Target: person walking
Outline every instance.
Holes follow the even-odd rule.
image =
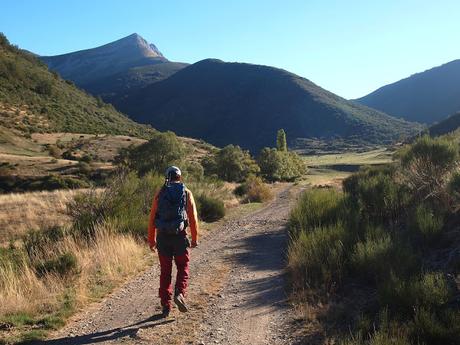
[[[168,317],[171,310],[171,301],[173,292],[172,285],[172,265],[174,260],[177,270],[177,274],[174,292],[174,301],[181,313],[188,311],[185,299],[189,276],[189,263],[190,257],[189,248],[197,248],[199,226],[196,206],[192,192],[186,188],[182,181],[181,172],[178,167],[172,166],[166,169],[166,180],[164,185],[154,197],[150,214],[148,228],[148,241],[150,249],[154,252],[157,250],[161,268],[160,279],[159,296],[161,303],[163,317]],[[188,239],[186,230],[189,226],[191,234],[192,242]]]

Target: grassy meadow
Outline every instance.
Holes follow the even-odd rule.
[[[304,183],[315,186],[330,185],[337,186],[341,186],[341,181],[345,178],[349,176],[354,172],[365,166],[375,166],[389,163],[393,160],[394,149],[386,148],[380,148],[361,151],[350,151],[339,153],[325,153],[310,155],[301,155],[308,167],[308,171],[303,180]]]

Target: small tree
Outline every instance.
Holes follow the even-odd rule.
[[[251,156],[248,151],[242,150],[241,147],[233,145],[228,145],[222,149],[213,156],[204,158],[202,163],[205,169],[206,174],[209,175],[215,174],[222,179],[231,182],[242,182],[249,174],[257,174],[260,170],[257,164]]]
[[[307,169],[305,164],[300,156],[293,152],[282,151],[272,148],[263,148],[258,158],[258,163],[263,177],[270,181],[292,181],[306,173]]]
[[[10,44],[6,36],[1,32],[0,33],[0,46],[7,47],[10,45]]]
[[[43,79],[38,81],[35,87],[35,91],[41,95],[50,96],[52,95],[53,88],[52,87],[52,83],[50,80],[46,79]]]
[[[277,133],[277,150],[280,151],[284,151],[284,152],[288,151],[287,145],[286,134],[284,130],[285,129],[279,129]]]
[[[183,160],[186,154],[186,149],[184,145],[173,132],[156,133],[153,138],[146,143],[134,148],[121,149],[119,154],[115,159],[115,161],[118,165],[125,166],[138,171],[139,175],[142,176],[151,171],[163,174],[166,168]]]

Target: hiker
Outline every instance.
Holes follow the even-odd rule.
[[[188,311],[185,298],[189,275],[189,262],[190,256],[189,247],[197,248],[198,225],[196,205],[192,194],[181,181],[181,172],[178,167],[172,166],[166,170],[166,180],[164,185],[154,198],[150,214],[148,229],[148,240],[150,248],[154,253],[157,249],[161,268],[159,294],[161,301],[163,317],[167,317],[171,309],[172,286],[171,280],[173,258],[177,268],[177,274],[174,293],[174,301],[182,313]],[[189,225],[192,239],[191,245],[185,231]]]

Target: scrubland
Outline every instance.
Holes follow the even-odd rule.
[[[297,306],[306,322],[304,336],[309,343],[372,344],[458,344],[460,337],[460,311],[459,307],[460,267],[460,232],[458,220],[460,175],[458,171],[459,153],[458,143],[451,138],[434,139],[424,137],[398,151],[392,164],[362,169],[343,180],[343,191],[333,188],[310,189],[300,197],[290,216],[290,240],[288,252],[288,269],[290,276],[292,301]]]

